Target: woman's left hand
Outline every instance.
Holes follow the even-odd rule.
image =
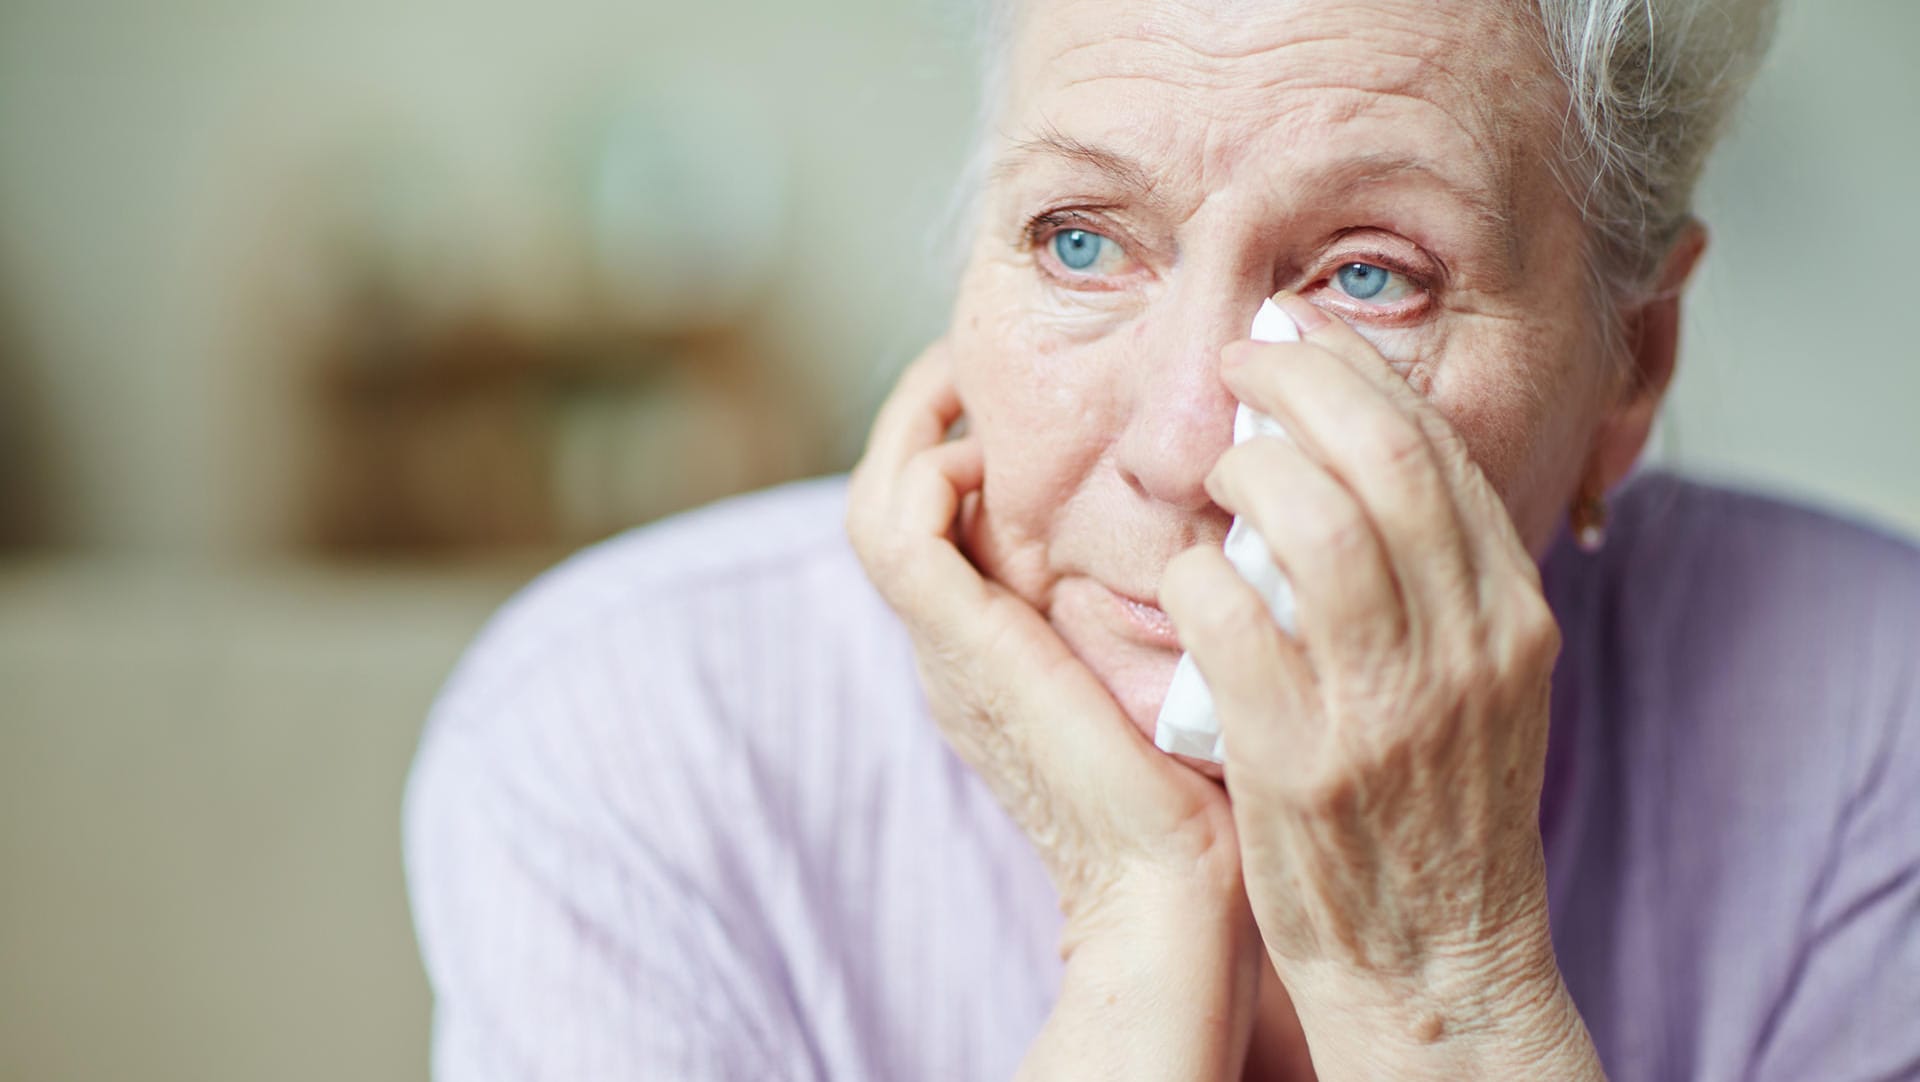
[[[1544,863],[1537,821],[1558,630],[1543,596],[1537,569],[1502,503],[1449,424],[1351,328],[1292,295],[1277,298],[1303,329],[1299,344],[1236,343],[1223,351],[1222,378],[1241,401],[1282,421],[1293,441],[1259,437],[1226,451],[1207,480],[1214,501],[1257,527],[1295,587],[1299,627],[1288,636],[1214,546],[1187,551],[1167,567],[1160,599],[1213,692],[1225,735],[1225,766],[1249,899],[1272,963],[1291,995],[1321,1077],[1600,1077],[1592,1046],[1560,978],[1548,933]]]

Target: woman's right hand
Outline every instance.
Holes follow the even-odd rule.
[[[1052,875],[1068,920],[1091,919],[1114,892],[1181,885],[1232,894],[1240,889],[1239,860],[1231,813],[1221,787],[1151,747],[1092,673],[1032,605],[982,574],[963,552],[970,515],[961,514],[968,497],[983,486],[982,446],[975,436],[945,437],[962,410],[945,348],[938,342],[907,369],[877,416],[865,454],[851,475],[846,527],[867,574],[908,627],[932,712],[953,748],[983,779],[1037,848]]]
[[[1222,787],[1152,747],[1105,688],[1032,605],[980,572],[964,552],[984,485],[984,456],[977,436],[946,437],[962,410],[946,349],[938,342],[906,371],[882,408],[848,487],[847,530],[866,572],[908,628],[930,709],[950,744],[985,782],[1033,844],[1052,877],[1066,921],[1061,949],[1065,965],[1059,998],[1022,1066],[1022,1078],[1238,1079],[1246,1064],[1265,955],[1244,891],[1232,813]]]

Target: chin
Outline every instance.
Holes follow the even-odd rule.
[[[1166,656],[1164,650],[1141,651],[1148,656],[1119,661],[1111,675],[1096,670],[1096,675],[1113,695],[1134,725],[1150,745],[1153,741],[1159,711],[1177,664],[1177,656]],[[1223,780],[1223,768],[1218,764],[1181,755],[1172,755],[1173,759],[1211,779]]]
[[[1095,672],[1109,690],[1138,730],[1151,742],[1157,725],[1158,715],[1177,663],[1177,656],[1164,658],[1154,657],[1126,661],[1110,675]]]
[[[1159,712],[1178,663],[1179,653],[1164,647],[1147,645],[1115,635],[1097,623],[1090,625],[1060,618],[1063,614],[1056,610],[1053,621],[1057,631],[1112,696],[1148,745],[1153,743]],[[1219,764],[1177,755],[1169,757],[1215,782],[1223,780],[1224,772]]]
[[[1115,633],[1106,621],[1085,617],[1073,607],[1056,605],[1051,619],[1062,638],[1118,703],[1121,709],[1150,743],[1153,737],[1159,712],[1178,662],[1179,652],[1133,641]]]

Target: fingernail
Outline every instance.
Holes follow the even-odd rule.
[[[1284,290],[1274,295],[1273,302],[1292,318],[1303,335],[1311,333],[1329,324],[1330,319],[1324,312],[1292,291]]]

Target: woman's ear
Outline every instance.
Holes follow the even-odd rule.
[[[1706,248],[1709,236],[1703,223],[1690,217],[1662,264],[1651,296],[1627,315],[1624,326],[1628,367],[1613,403],[1596,434],[1591,462],[1584,482],[1590,494],[1605,494],[1624,478],[1641,455],[1675,371],[1679,342],[1682,292]]]

